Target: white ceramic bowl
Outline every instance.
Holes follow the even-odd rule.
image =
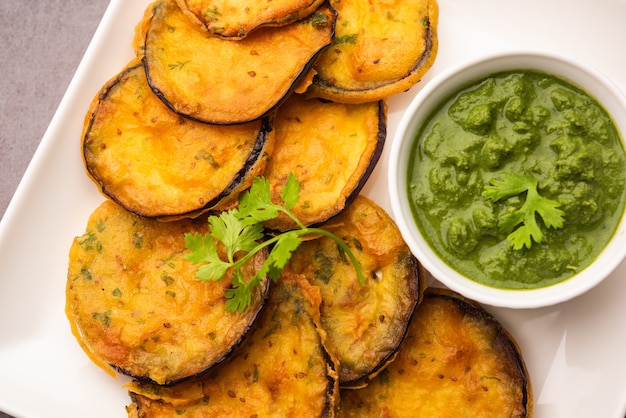
[[[622,135],[622,142],[626,131],[626,98],[613,84],[595,70],[567,57],[538,52],[517,51],[500,53],[479,58],[445,70],[428,82],[416,96],[403,115],[390,148],[388,184],[393,215],[409,247],[424,267],[440,282],[451,289],[479,302],[495,306],[515,308],[531,308],[547,306],[566,301],[591,289],[608,276],[626,256],[626,221],[623,217],[614,236],[607,246],[592,264],[569,279],[551,286],[532,290],[514,290],[500,289],[480,284],[460,274],[443,262],[424,239],[414,222],[407,194],[407,166],[415,134],[423,122],[440,102],[469,82],[479,80],[499,71],[530,69],[538,70],[554,75],[580,87],[598,101],[610,114]]]

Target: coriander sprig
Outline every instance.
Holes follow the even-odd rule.
[[[543,234],[537,222],[537,213],[542,219],[547,228],[559,228],[563,226],[565,213],[559,209],[559,202],[541,196],[537,190],[538,184],[537,180],[517,174],[506,173],[493,180],[485,187],[482,196],[495,202],[499,200],[511,197],[526,192],[526,198],[523,204],[519,209],[502,216],[498,231],[508,234],[507,238],[511,241],[514,249],[518,250],[523,247],[530,248],[533,240],[538,243],[542,242]],[[522,225],[515,229],[521,223]]]
[[[360,265],[350,248],[343,240],[325,229],[305,226],[291,211],[298,201],[300,190],[300,184],[295,175],[290,173],[280,195],[285,206],[271,202],[271,197],[269,181],[262,177],[256,177],[250,189],[242,194],[238,207],[209,217],[210,232],[205,235],[199,233],[185,234],[185,244],[190,251],[185,257],[194,264],[203,264],[197,269],[196,278],[205,281],[220,281],[232,268],[231,288],[224,294],[227,299],[226,309],[232,312],[245,310],[251,303],[253,291],[266,276],[276,282],[289,261],[293,252],[299,247],[305,235],[320,235],[332,239],[345,251],[354,267],[359,281],[363,285],[364,281]],[[264,240],[265,236],[263,222],[276,218],[280,213],[284,213],[296,223],[297,229],[284,232]],[[250,280],[246,281],[242,271],[242,266],[259,252],[270,247],[269,253],[261,267]],[[220,257],[218,249],[218,241],[225,247],[225,261]]]

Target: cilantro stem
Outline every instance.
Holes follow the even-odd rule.
[[[255,178],[250,189],[241,196],[238,207],[209,217],[210,231],[207,235],[193,234],[185,234],[186,246],[191,252],[185,256],[195,264],[204,263],[195,274],[199,280],[221,280],[229,269],[233,268],[232,286],[225,295],[228,300],[226,309],[230,311],[243,311],[251,302],[252,290],[266,277],[276,280],[289,261],[293,252],[301,245],[303,235],[317,235],[332,239],[349,258],[355,270],[359,282],[362,287],[365,283],[360,264],[350,247],[340,238],[331,232],[321,228],[309,227],[302,223],[291,210],[298,201],[300,184],[294,174],[290,173],[280,195],[285,207],[271,201],[270,183],[263,177]],[[297,224],[296,229],[286,231],[267,239],[264,233],[263,222],[277,217],[280,211],[285,214]],[[241,268],[259,252],[270,246],[273,246],[263,264],[250,280],[245,280]],[[227,261],[220,259],[216,242],[220,241],[225,247]]]
[[[304,225],[290,210],[279,206],[278,209],[284,213],[292,219],[300,229],[301,230],[305,230],[310,229]]]
[[[276,236],[272,238],[264,241],[263,241],[250,251],[248,252],[239,259],[237,261],[233,262],[233,266],[241,266],[249,260],[257,253],[263,249],[273,244],[279,240],[281,236]]]
[[[302,225],[300,229],[292,231],[294,233],[299,237],[310,235],[321,235],[331,239],[337,243],[345,252],[353,265],[360,285],[364,285],[364,277],[359,262],[349,246],[342,240],[334,234],[321,228],[313,228]],[[279,235],[273,237],[258,244],[255,248],[248,252],[236,261],[230,263],[235,267],[239,267],[243,265],[257,253],[265,248],[270,246],[280,240],[281,236]]]

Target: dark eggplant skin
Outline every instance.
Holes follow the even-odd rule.
[[[289,85],[283,88],[279,96],[274,97],[265,107],[253,110],[241,105],[227,109],[225,108],[247,101],[246,97],[253,94],[249,91],[239,88],[239,84],[236,80],[224,79],[212,79],[205,82],[204,86],[213,86],[228,85],[235,90],[228,102],[223,103],[219,109],[203,111],[198,109],[208,106],[221,99],[220,95],[212,90],[203,97],[201,101],[188,97],[184,99],[177,96],[187,96],[188,92],[195,89],[189,87],[185,89],[186,93],[173,92],[172,86],[175,80],[163,80],[156,68],[151,58],[149,45],[150,35],[150,28],[152,17],[148,15],[144,20],[145,29],[139,32],[145,36],[141,50],[148,83],[153,91],[172,111],[192,120],[215,125],[228,125],[246,123],[266,117],[273,112],[286,101],[289,97],[309,75],[321,53],[331,45],[335,32],[335,25],[337,17],[337,11],[326,1],[310,16],[299,21],[280,27],[268,27],[258,32],[269,32],[274,31],[278,33],[289,26],[308,24],[314,27],[321,26],[313,23],[306,23],[309,19],[314,22],[316,13],[324,14],[327,18],[326,24],[328,31],[325,35],[327,39],[315,50],[311,52],[306,61],[293,74],[283,77],[283,81],[290,80]],[[153,16],[170,6],[166,3],[174,0],[164,0],[154,6]],[[274,58],[289,56],[289,51],[282,51],[276,48],[273,54]],[[204,52],[196,51],[195,57],[202,57],[212,52],[209,44]],[[235,42],[252,43],[257,34],[252,35]],[[225,39],[204,36],[207,38],[214,38],[226,44],[234,42]],[[262,35],[266,38],[263,43],[269,44],[274,41],[270,36]],[[265,92],[264,85],[254,89],[254,93]],[[226,76],[233,72],[232,68],[223,74]],[[190,22],[190,27],[196,27],[196,22]],[[269,73],[279,71],[271,68]]]
[[[305,0],[285,2],[286,1],[265,3],[254,0],[241,2],[238,10],[232,13],[222,13],[218,16],[214,15],[207,16],[205,12],[209,4],[213,4],[217,2],[206,0],[204,3],[200,1],[176,0],[182,10],[204,27],[214,36],[229,40],[240,40],[244,38],[250,33],[260,28],[274,26],[282,26],[302,19],[314,12],[325,0]],[[220,9],[217,5],[214,9]],[[221,2],[227,4],[229,2]],[[255,7],[259,9],[251,9]]]
[[[315,99],[305,99],[296,94],[276,113],[276,126],[275,153],[270,157],[264,175],[270,183],[272,200],[280,205],[280,192],[287,174],[291,171],[301,182],[301,191],[298,202],[292,209],[295,216],[305,225],[315,227],[324,225],[343,212],[361,193],[378,164],[383,152],[387,136],[387,105],[385,100],[362,104],[344,104]],[[297,227],[294,222],[282,213],[277,218],[263,223],[271,235]],[[355,120],[362,125],[358,129],[354,128]],[[329,177],[334,180],[326,184],[323,179]],[[318,125],[317,119],[325,121]]]
[[[476,302],[446,288],[430,287],[424,292],[423,299],[412,319],[407,336],[395,360],[365,387],[354,390],[342,390],[338,417],[357,418],[377,417],[387,414],[395,416],[500,416],[509,418],[532,418],[534,410],[533,391],[530,377],[517,342],[492,314]],[[407,392],[414,394],[410,403],[404,396]]]
[[[321,98],[343,103],[365,103],[388,97],[406,91],[419,82],[432,66],[438,54],[438,32],[439,8],[436,0],[394,0],[376,4],[372,8],[366,3],[333,1],[338,13],[336,43],[320,56],[314,67],[316,73],[311,84],[304,94],[308,98]],[[345,41],[357,37],[358,42]],[[351,76],[355,72],[360,73],[358,78]],[[403,3],[404,8],[399,8],[399,3]]]
[[[224,351],[222,357],[209,364],[203,369],[194,374],[174,379],[169,379],[160,383],[155,381],[145,374],[136,374],[115,364],[110,364],[111,367],[118,372],[131,378],[135,381],[143,384],[154,385],[161,387],[173,387],[189,381],[196,381],[222,365],[235,355],[245,344],[258,319],[262,316],[267,305],[267,301],[269,297],[270,283],[269,279],[264,279],[260,285],[260,289],[262,296],[262,302],[255,307],[254,313],[244,332],[240,335],[238,339],[231,344],[228,350]]]
[[[343,389],[355,389],[366,386],[375,376],[386,368],[396,358],[398,351],[408,332],[408,325],[402,331],[398,340],[398,345],[396,350],[389,351],[388,354],[381,359],[378,364],[374,365],[368,373],[364,373],[347,380],[340,380],[340,387]],[[412,274],[415,279],[413,282],[417,287],[416,294],[417,294],[414,305],[410,307],[407,316],[410,320],[413,316],[421,300],[426,285],[419,268],[417,259],[413,256],[409,254],[408,258],[411,265]]]
[[[262,125],[253,148],[249,154],[246,163],[241,169],[233,178],[220,195],[200,209],[199,212],[205,212],[209,210],[218,210],[225,209],[229,206],[228,202],[238,199],[239,194],[248,188],[251,184],[254,177],[260,174],[259,165],[264,166],[272,151],[273,141],[271,137],[273,130],[272,122],[273,120],[272,114],[262,119]],[[226,201],[226,207],[220,206]]]
[[[350,206],[355,199],[359,196],[362,190],[370,178],[382,155],[387,136],[387,108],[385,100],[378,100],[378,113],[379,117],[378,126],[378,140],[376,148],[368,165],[357,185],[350,194],[346,200],[346,208]],[[329,222],[332,218],[330,218],[324,222]]]
[[[365,386],[394,359],[405,338],[410,321],[421,299],[426,286],[419,269],[417,259],[413,256],[392,219],[382,208],[361,194],[341,215],[322,227],[339,237],[350,249],[359,264],[363,279],[359,281],[354,267],[332,239],[324,237],[303,242],[293,253],[289,266],[293,271],[303,275],[314,285],[320,289],[323,301],[321,312],[322,324],[341,359],[340,388],[357,388]]]
[[[385,100],[378,100],[378,140],[374,151],[367,167],[360,178],[358,183],[348,196],[346,200],[344,208],[340,211],[332,216],[311,226],[314,227],[319,227],[329,222],[338,216],[347,208],[348,208],[361,193],[363,189],[369,180],[382,155],[386,141],[387,135],[387,108]]]
[[[514,338],[502,325],[496,318],[477,302],[462,296],[446,289],[436,288],[430,288],[424,297],[431,298],[442,298],[456,304],[465,316],[479,318],[482,322],[493,324],[496,335],[494,339],[493,345],[510,364],[512,369],[516,370],[519,376],[522,395],[520,405],[522,409],[520,416],[522,418],[532,418],[534,410],[533,393],[532,383],[524,359],[522,352],[517,342]]]
[[[319,305],[321,301],[318,291],[301,276],[284,272],[277,282],[271,284],[270,297],[262,316],[247,340],[230,360],[200,379],[169,387],[156,386],[135,381],[128,385],[131,403],[127,408],[130,417],[157,416],[176,416],[177,411],[184,410],[192,416],[299,416],[331,418],[336,415],[339,391],[338,380],[339,361],[319,322]]]
[[[143,108],[138,110],[132,103],[137,101],[123,84],[130,83],[142,89],[145,81],[132,81],[145,74],[143,65],[136,58],[106,84],[94,99],[86,116],[82,136],[82,151],[86,172],[106,197],[139,216],[169,221],[187,217],[196,217],[209,210],[216,210],[231,206],[241,192],[250,186],[254,177],[261,174],[273,149],[273,116],[269,115],[261,120],[244,125],[219,127],[189,120],[172,112],[155,97],[147,86],[141,99]],[[213,166],[197,158],[204,149],[215,149],[221,157]],[[143,174],[138,167],[144,167],[151,161],[149,169],[159,173],[170,183],[158,183],[150,179],[151,173]],[[247,138],[241,149],[224,145],[236,138]],[[171,158],[180,170],[171,169],[163,158]],[[144,138],[150,138],[151,145],[143,149]],[[228,161],[239,161],[239,167]],[[145,120],[148,113],[152,116],[150,120]],[[117,97],[113,105],[110,97]],[[207,140],[196,140],[198,136]],[[127,158],[131,155],[137,155],[132,159]],[[118,173],[123,169],[124,175]]]
[[[223,362],[235,352],[260,316],[268,297],[270,279],[264,278],[259,287],[254,289],[250,306],[242,312],[227,312],[225,294],[231,287],[230,271],[222,281],[203,281],[196,278],[197,266],[187,259],[186,234],[207,234],[210,226],[206,218],[186,219],[174,222],[162,222],[137,216],[109,200],[105,200],[90,216],[84,234],[75,238],[69,251],[66,287],[66,313],[72,332],[87,355],[101,368],[114,376],[119,372],[130,376],[137,380],[167,386],[198,377]],[[256,254],[242,269],[245,278],[250,278],[258,272],[269,253],[265,250]]]

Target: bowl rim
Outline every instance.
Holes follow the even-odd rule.
[[[626,257],[626,217],[623,213],[615,233],[602,251],[590,265],[566,280],[546,287],[525,290],[496,288],[476,282],[463,276],[440,259],[422,237],[413,220],[411,211],[406,198],[407,183],[406,175],[409,151],[414,141],[412,137],[419,124],[439,103],[464,85],[501,71],[516,70],[535,70],[555,75],[577,86],[597,100],[610,115],[621,137],[622,145],[626,151],[626,97],[615,84],[593,67],[567,56],[551,52],[528,50],[513,50],[491,53],[466,60],[443,70],[422,87],[405,110],[400,120],[390,147],[388,171],[388,192],[393,216],[408,246],[426,270],[439,282],[452,290],[478,302],[498,307],[517,308],[539,308],[564,302],[583,294],[597,285],[613,272]]]

